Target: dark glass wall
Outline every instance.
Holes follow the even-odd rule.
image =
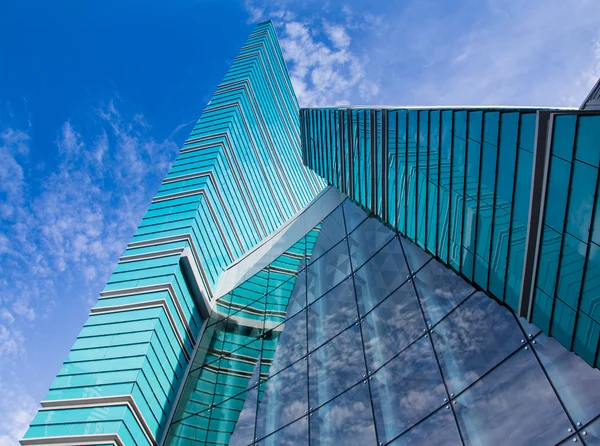
[[[600,151],[600,114],[592,112],[538,110],[521,108],[505,109],[342,109],[301,109],[304,163],[330,183],[373,212],[390,226],[427,251],[477,287],[535,323],[564,346],[575,351],[590,364],[597,366],[600,341],[599,268],[596,254],[600,229],[594,235]],[[532,210],[540,214],[541,224],[529,224]],[[534,181],[539,183],[539,193],[533,193]],[[541,159],[541,169],[535,170],[533,164]],[[527,258],[534,267],[526,268]]]

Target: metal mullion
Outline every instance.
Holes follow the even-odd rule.
[[[373,425],[376,426],[375,410],[371,391],[369,367],[365,351],[364,343],[364,337],[362,327],[362,321],[358,304],[358,297],[356,291],[354,268],[351,257],[349,255],[349,260],[351,268],[351,272],[350,276],[352,279],[352,284],[354,293],[357,317],[355,321],[359,328],[361,340],[361,344],[360,346],[362,350],[365,369],[364,382],[367,383],[372,417]],[[342,209],[344,220],[344,226],[346,234],[345,239],[348,252],[350,252],[348,234],[344,209]],[[379,445],[379,437],[376,429],[375,428],[376,442]],[[374,255],[381,251],[382,247]],[[397,235],[391,239],[396,239]]]
[[[324,144],[325,160],[325,168],[326,178],[330,184],[333,184],[334,179],[331,175],[331,138],[328,138],[328,130],[330,130],[329,121],[330,109],[324,109],[321,113],[323,116],[323,120],[324,126],[322,131],[323,135]]]
[[[425,193],[425,237],[424,242],[425,250],[429,249],[428,248],[429,216],[428,207],[429,209],[429,189],[430,167],[430,152],[431,114],[431,110],[427,110],[427,136],[426,159],[426,170]]]
[[[366,163],[367,159],[367,113],[366,109],[363,109],[363,149],[362,158],[363,162],[362,165],[363,181],[364,183],[365,203],[363,203],[366,208],[368,208],[367,203],[368,190],[367,171],[367,167]],[[359,157],[359,169],[360,167],[360,161],[361,157]],[[360,142],[359,145],[360,148]],[[361,196],[361,194],[358,195]]]
[[[466,201],[467,197],[467,175],[469,155],[469,132],[470,112],[466,110],[466,123],[465,146],[465,159],[463,173],[463,201],[462,205],[461,226],[461,231],[459,251],[459,266],[458,271],[462,274],[463,266],[464,235],[465,229]],[[471,276],[471,282],[473,279]]]
[[[539,270],[539,259],[544,231],[544,223],[546,215],[546,203],[549,185],[548,181],[550,169],[552,137],[554,130],[554,122],[555,114],[538,111],[536,115],[536,130],[533,167],[533,173],[529,207],[529,216],[523,272],[519,306],[519,314],[531,322],[533,314],[533,303]],[[540,202],[535,207],[536,199]]]
[[[417,110],[416,117],[416,123],[415,156],[415,189],[414,187],[415,195],[415,204],[414,227],[414,239],[416,244],[418,244],[418,224],[419,202],[419,153],[420,131],[420,126],[421,112]]]
[[[438,149],[437,176],[437,180],[436,219],[436,255],[439,259],[440,257],[439,229],[440,223],[440,208],[441,186],[441,166],[442,144],[442,111],[439,112],[438,129]]]
[[[518,176],[519,154],[520,150],[519,145],[521,133],[522,115],[520,112],[517,129],[516,149],[515,164],[513,172],[514,172],[511,199],[508,240],[507,253],[505,265],[504,281],[502,301],[505,302],[506,298],[507,280],[511,249],[513,227],[515,198],[516,192],[516,185]]]
[[[370,195],[371,199],[371,204],[370,208],[373,213],[377,213],[376,199],[378,187],[377,186],[376,163],[377,165],[376,136],[376,129],[375,125],[376,117],[376,113],[374,109],[371,109],[370,112],[369,129],[370,137],[370,153],[371,167],[370,171],[371,179],[370,177],[371,191]]]
[[[389,221],[389,122],[388,124],[389,116],[388,110],[381,110],[381,117],[382,121],[381,130],[381,159],[382,167],[381,180],[382,184],[381,211],[382,217],[384,221]]]
[[[451,109],[451,118],[450,145],[450,165],[449,188],[448,210],[447,241],[447,256],[446,263],[450,266],[451,252],[450,248],[451,244],[452,212],[452,201],[453,171],[454,163],[453,165],[454,157],[454,127],[455,111]]]
[[[443,372],[431,334],[432,333],[426,318],[425,315],[414,279],[415,275],[411,275],[408,281],[412,283],[413,288],[427,332],[425,336],[429,341],[432,350],[434,354],[434,356],[446,394],[447,402],[447,406],[451,409],[462,444],[465,444],[464,438],[459,426],[458,420],[451,400],[450,393],[445,380]],[[400,243],[404,258],[407,265],[408,265],[408,260],[402,243]],[[465,301],[469,298],[466,298]]]
[[[475,231],[473,240],[474,246],[473,252],[474,258],[472,270],[472,275],[471,275],[473,283],[476,283],[475,277],[475,269],[477,261],[477,251],[478,234],[480,215],[480,199],[482,175],[483,153],[484,146],[485,124],[485,120],[486,112],[483,110],[481,120],[481,131],[479,145],[480,143],[479,158],[478,175],[477,192],[476,203],[475,226]]]
[[[498,165],[500,154],[500,143],[502,127],[502,120],[503,114],[501,111],[499,114],[498,129],[496,149],[495,169],[494,188],[492,200],[492,217],[491,222],[490,243],[490,247],[488,255],[488,263],[487,282],[486,289],[489,290],[491,270],[492,270],[492,254],[494,246],[495,223],[496,205],[497,192],[498,182]]]
[[[399,199],[399,192],[398,188],[399,178],[398,143],[399,114],[401,113],[397,110],[395,114],[395,153],[394,157],[395,161],[395,169],[396,173],[395,178],[395,201],[394,205],[395,209],[395,221],[394,228],[397,232],[398,229],[399,217],[399,205],[398,207]]]
[[[345,162],[346,158],[345,154],[344,129],[344,115],[342,110],[338,110],[337,115],[338,131],[337,133],[339,141],[340,163],[340,189],[342,193],[347,193],[346,170]]]
[[[404,216],[404,232],[408,237],[408,143],[409,121],[409,113],[407,110],[405,113],[405,124],[406,122],[405,131],[405,152],[404,175],[404,181],[405,185],[404,190],[404,205],[405,209]]]
[[[328,181],[327,175],[326,162],[326,153],[325,134],[323,126],[324,126],[324,110],[318,110],[319,132],[318,136],[319,140],[319,152],[321,156],[321,165],[320,169],[324,178]]]
[[[351,198],[355,199],[354,192],[354,183],[355,179],[354,170],[354,157],[353,124],[352,110],[347,109],[348,121],[348,170],[349,174],[348,178],[349,184],[348,183],[349,194],[348,194]]]

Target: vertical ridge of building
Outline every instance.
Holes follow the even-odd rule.
[[[313,199],[324,186],[325,182],[303,166],[300,151],[299,110],[272,22],[257,25],[231,66],[177,157],[79,335],[21,443],[25,445],[61,444],[115,444],[156,445],[162,436],[199,336],[214,304],[213,292],[221,274],[230,264],[275,230]]]

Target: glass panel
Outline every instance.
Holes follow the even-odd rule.
[[[348,241],[353,270],[356,270],[361,266],[374,254],[394,236],[394,232],[386,227],[374,217],[370,217],[361,224],[353,233],[349,235]]]
[[[366,370],[364,363],[364,357],[361,347],[361,339],[359,327],[355,325],[345,331],[309,355],[309,379],[310,407],[314,408],[326,402],[363,378]]]
[[[343,215],[341,207],[338,207],[330,214],[322,222],[316,242],[312,251],[312,254],[309,263],[315,261],[330,249],[344,237],[345,233]]]
[[[308,301],[311,302],[324,294],[340,282],[350,274],[350,263],[348,253],[347,244],[344,240],[334,247],[325,255],[308,267],[307,279],[308,297]]]
[[[287,307],[287,315],[288,317],[296,313],[302,309],[306,306],[306,270],[303,270],[297,275],[292,294],[290,297]]]
[[[371,390],[379,441],[386,443],[432,412],[442,404],[446,395],[439,371],[430,342],[428,338],[422,338],[389,363],[376,372],[371,377]]]
[[[370,370],[375,370],[392,357],[406,347],[423,333],[425,326],[421,311],[413,287],[408,283],[402,286],[379,305],[365,317],[362,323],[362,330],[364,341],[364,346],[368,364]]]
[[[207,440],[209,442],[217,442],[232,445],[246,445],[253,441],[257,396],[258,392],[256,386],[248,391],[226,401],[209,411],[210,416],[209,429]]]
[[[276,373],[301,357],[307,355],[306,338],[306,312],[301,312],[296,315],[274,329],[270,332],[274,341],[276,348],[272,364],[269,371],[271,376]]]
[[[518,317],[517,320],[520,325],[527,335],[528,338],[531,338],[541,332],[540,328],[533,324],[528,322],[525,318]]]
[[[581,432],[581,434],[586,444],[595,446],[600,444],[600,418],[594,421],[584,428]]]
[[[574,422],[585,424],[600,414],[600,370],[591,367],[575,354],[568,351],[555,340],[541,334],[536,338],[533,346],[558,394]]]
[[[358,315],[356,307],[356,300],[354,290],[353,279],[350,277],[335,287],[321,298],[317,300],[308,307],[308,331],[309,351],[314,349],[328,340],[356,321]]]
[[[303,418],[291,424],[256,443],[257,445],[266,446],[292,446],[308,444],[308,424],[307,417],[303,417]]]
[[[418,295],[422,305],[428,324],[435,324],[440,320],[474,291],[474,288],[451,270],[443,266],[439,261],[432,260],[415,276],[414,280]]]
[[[513,356],[457,398],[454,407],[463,437],[468,444],[479,445],[507,444],[515,445],[554,444],[564,438],[569,428],[573,428],[535,358],[531,351],[523,348]]]
[[[358,304],[360,313],[364,314],[372,308],[380,301],[387,296],[408,278],[408,270],[401,247],[397,238],[394,238],[361,268],[356,272],[355,277],[356,292],[358,300]]]
[[[587,241],[588,239],[594,201],[595,187],[598,171],[598,169],[578,161],[574,161],[572,181],[571,187],[566,229],[569,233],[583,241]]]
[[[593,166],[598,166],[600,159],[600,152],[598,149],[598,141],[600,141],[600,115],[590,115],[586,116],[579,116],[579,125],[577,135],[575,154],[575,158],[579,160],[587,163]]]
[[[259,438],[265,436],[305,414],[308,407],[307,400],[306,383],[306,361],[302,360],[259,385],[259,404],[258,408],[256,433]]]
[[[426,263],[431,259],[431,255],[427,253],[421,248],[413,243],[405,237],[400,236],[399,238],[405,253],[410,271],[415,272],[421,268]]]
[[[459,433],[453,416],[449,406],[445,406],[409,430],[394,441],[388,444],[396,446],[431,445],[441,445],[448,446],[457,445],[462,445]]]
[[[518,325],[509,310],[501,306],[481,292],[477,292],[435,327],[432,331],[432,337],[438,357],[449,392],[457,394],[502,360],[519,347],[524,337]]]
[[[351,200],[347,199],[342,206],[345,220],[345,224],[346,230],[348,234],[352,232],[361,222],[367,218],[367,215],[363,209],[361,208]]]
[[[359,446],[376,444],[376,440],[371,407],[369,396],[368,387],[365,380],[312,413],[310,417],[310,435],[311,445],[325,445],[329,446],[346,445],[354,445]]]

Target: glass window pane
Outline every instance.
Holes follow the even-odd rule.
[[[356,321],[358,316],[353,281],[352,277],[349,277],[322,297],[311,304],[308,308],[308,331],[309,351],[314,349],[328,340]]]
[[[507,444],[515,445],[554,444],[564,438],[569,428],[573,428],[535,358],[531,351],[524,348],[479,381],[456,399],[455,411],[463,437],[468,444],[479,445]]]
[[[585,424],[600,414],[600,370],[591,367],[575,354],[566,350],[554,339],[549,338],[541,333],[535,340],[534,348],[546,370],[548,375],[563,403],[574,421]]]
[[[269,436],[257,442],[256,445],[267,446],[292,446],[308,444],[308,424],[307,417],[304,417],[299,420],[291,424]]]
[[[444,266],[436,260],[432,260],[415,276],[414,281],[428,324],[435,324],[440,320],[474,291],[474,288],[452,271]]]
[[[275,328],[269,333],[274,341],[276,348],[269,374],[272,375],[276,373],[307,354],[306,339],[306,312],[301,312]]]
[[[257,414],[257,425],[256,429],[257,437],[263,437],[296,419],[303,415],[308,408],[306,387],[307,383],[306,361],[301,360],[259,385],[259,404]]]
[[[379,441],[386,443],[428,415],[444,403],[445,391],[429,338],[423,337],[400,355],[371,376],[371,390]]]
[[[351,200],[347,199],[342,206],[345,220],[345,224],[346,230],[348,234],[352,232],[361,222],[367,218],[367,215],[364,210]]]
[[[229,440],[229,446],[244,446],[251,443],[254,439],[254,423],[256,416],[256,408],[258,392],[258,387],[254,387],[241,396],[245,399],[241,411],[233,421],[234,423],[232,427],[233,431]],[[219,408],[215,408],[216,411]]]
[[[589,115],[587,116],[579,116],[579,120],[575,153],[575,158],[594,166],[598,166],[600,159],[600,152],[598,149],[598,141],[600,141],[600,115]]]
[[[362,382],[312,413],[310,417],[310,429],[311,445],[325,445],[329,446],[348,445],[354,445],[359,446],[376,444],[376,440],[367,382]]]
[[[310,262],[314,262],[316,260],[329,250],[345,236],[344,222],[341,207],[338,207],[322,221],[318,236],[311,255]]]
[[[364,318],[362,325],[365,352],[367,359],[369,370],[375,370],[397,353],[405,348],[422,334],[425,326],[421,311],[413,287],[410,283],[406,283],[386,299]]]
[[[481,292],[477,292],[435,327],[432,331],[432,337],[438,357],[449,392],[457,394],[506,357],[520,346],[524,337],[516,321],[508,309],[501,306]]]
[[[320,297],[348,276],[351,271],[346,240],[343,240],[334,247],[325,255],[308,267],[307,279],[308,301],[311,302]]]
[[[462,444],[458,430],[452,412],[445,406],[418,424],[389,444],[395,446],[431,445],[458,446]]]
[[[309,377],[310,407],[314,408],[326,402],[362,379],[365,372],[364,358],[361,346],[361,337],[358,325],[354,325],[309,355]]]
[[[408,270],[402,249],[397,238],[394,238],[361,268],[356,272],[355,277],[356,292],[358,300],[358,304],[360,313],[364,314],[372,308],[380,301],[387,296],[400,285],[408,279]]]
[[[348,239],[352,267],[355,271],[362,265],[394,236],[394,232],[386,227],[374,217],[371,217],[366,220],[350,235]]]
[[[408,265],[410,269],[413,273],[417,271],[431,259],[431,255],[427,253],[420,247],[416,245],[405,237],[399,236],[403,249],[407,259]]]

